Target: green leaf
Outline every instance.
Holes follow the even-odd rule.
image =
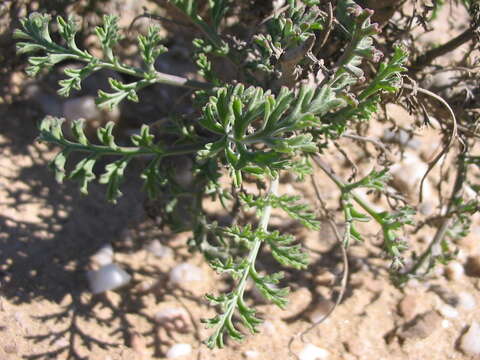
[[[122,194],[119,188],[123,180],[124,175],[124,171],[127,165],[130,160],[131,159],[127,157],[114,162],[107,165],[105,173],[100,176],[99,181],[102,184],[107,184],[107,190],[106,194],[107,200],[111,202],[116,203],[117,198],[119,198]]]
[[[66,175],[65,170],[65,166],[66,160],[70,152],[67,148],[61,152],[58,153],[54,159],[49,165],[50,168],[54,171],[56,180],[58,183],[62,183]]]
[[[118,148],[114,141],[114,135],[112,134],[115,124],[113,121],[109,121],[105,126],[105,127],[101,128],[101,127],[97,129],[97,135],[100,142],[105,145],[114,150]]]
[[[89,144],[88,139],[87,139],[83,130],[85,126],[85,120],[83,119],[77,119],[72,122],[72,131],[73,135],[78,142],[83,145],[87,145]]]
[[[88,195],[88,184],[95,179],[95,175],[93,172],[93,167],[96,161],[96,157],[92,155],[88,157],[81,160],[76,166],[74,170],[70,173],[69,178],[75,180],[77,180],[80,184],[80,189],[81,193]]]
[[[108,60],[113,62],[115,60],[114,58],[112,48],[118,43],[121,38],[119,32],[118,21],[118,17],[114,15],[103,15],[103,25],[95,27],[95,32],[99,39],[105,56]]]
[[[269,245],[272,251],[272,254],[277,261],[281,264],[285,266],[289,266],[298,269],[303,269],[307,267],[309,263],[307,254],[301,250],[301,246],[297,244],[298,245],[291,245],[295,240],[294,236],[288,235],[282,235],[277,231],[265,235],[265,240]]]
[[[150,71],[154,71],[153,65],[158,57],[162,54],[168,51],[166,47],[160,44],[161,39],[159,33],[161,29],[157,26],[150,26],[148,29],[147,35],[141,35],[138,37],[139,47],[141,54],[143,60],[148,67]]]

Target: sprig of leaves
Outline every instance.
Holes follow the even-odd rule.
[[[63,150],[56,155],[50,166],[54,170],[57,181],[62,182],[65,177],[76,180],[80,183],[80,189],[83,194],[88,194],[88,186],[96,177],[94,167],[98,160],[107,155],[119,156],[120,159],[106,165],[104,173],[100,175],[99,182],[107,185],[107,201],[115,202],[122,194],[119,189],[123,180],[125,169],[133,157],[149,155],[153,158],[142,174],[148,194],[152,197],[156,196],[159,182],[158,163],[165,157],[191,153],[195,152],[197,148],[181,148],[167,149],[160,145],[153,143],[153,137],[147,125],[142,126],[140,133],[131,136],[132,147],[118,146],[113,135],[114,124],[110,122],[98,129],[97,134],[100,145],[90,143],[84,132],[84,120],[77,120],[72,122],[72,131],[75,141],[68,140],[63,133],[62,126],[65,120],[53,117],[46,117],[40,124],[39,128],[40,132],[38,140],[59,145]],[[74,152],[81,152],[89,154],[80,161],[67,177],[65,167],[69,155]]]
[[[116,106],[124,99],[138,101],[137,92],[144,87],[157,83],[163,83],[176,86],[188,86],[196,88],[210,88],[211,85],[188,80],[183,78],[155,71],[154,65],[156,58],[168,50],[161,44],[158,27],[152,26],[148,27],[147,35],[139,36],[139,50],[145,65],[145,69],[136,68],[122,63],[114,53],[114,48],[121,38],[117,17],[113,15],[105,15],[103,19],[103,25],[96,27],[95,31],[103,50],[104,58],[102,59],[96,57],[84,50],[80,50],[76,44],[75,39],[77,29],[74,18],[70,17],[66,20],[59,16],[56,20],[60,36],[65,41],[64,45],[55,43],[51,38],[49,30],[51,18],[47,15],[32,13],[29,17],[21,20],[22,29],[15,30],[14,37],[21,40],[17,45],[17,53],[29,55],[29,66],[26,72],[31,76],[37,76],[41,71],[49,70],[55,65],[67,60],[71,60],[87,64],[80,68],[67,67],[64,71],[67,78],[59,81],[60,88],[57,92],[62,96],[68,97],[72,90],[81,90],[81,84],[84,79],[100,69],[109,69],[141,79],[131,83],[124,83],[117,79],[110,78],[109,82],[113,92],[99,91],[97,105],[109,108]],[[45,56],[33,56],[42,51]]]

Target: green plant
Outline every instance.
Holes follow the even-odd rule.
[[[39,140],[57,145],[62,149],[51,164],[58,181],[68,178],[79,182],[82,193],[88,194],[88,184],[96,179],[107,186],[107,200],[114,202],[121,195],[120,186],[128,165],[135,157],[148,155],[149,162],[141,174],[148,197],[155,198],[167,188],[173,193],[173,200],[165,203],[165,212],[172,214],[181,194],[189,193],[194,200],[190,207],[191,221],[171,224],[175,229],[190,229],[193,234],[191,246],[202,253],[215,271],[231,276],[235,281],[234,289],[224,294],[206,296],[220,310],[218,315],[204,322],[214,330],[206,342],[209,347],[223,347],[225,334],[239,341],[244,337],[236,325],[237,317],[254,334],[261,321],[245,299],[246,282],[250,279],[266,299],[283,308],[287,303],[288,288],[279,286],[284,273],[260,274],[254,266],[261,247],[267,244],[273,257],[283,266],[304,269],[308,266],[308,257],[292,235],[269,230],[271,210],[276,207],[311,230],[319,229],[319,221],[302,198],[277,194],[279,178],[282,173],[290,172],[302,180],[313,172],[315,162],[341,190],[341,206],[346,226],[342,246],[362,239],[355,223],[373,220],[381,227],[385,255],[390,258],[392,275],[408,278],[403,269],[402,252],[408,247],[400,233],[404,226],[412,224],[412,208],[405,206],[391,212],[374,210],[355,192],[361,187],[384,194],[389,177],[387,168],[372,172],[364,178],[354,182],[347,182],[339,178],[319,156],[324,148],[359,124],[367,123],[390,93],[395,93],[401,86],[408,54],[399,45],[379,64],[383,55],[374,45],[373,37],[380,32],[379,26],[371,21],[372,12],[348,0],[338,1],[336,17],[340,47],[327,65],[316,58],[317,43],[330,31],[328,16],[318,8],[319,0],[287,1],[288,7],[270,17],[252,38],[227,41],[223,33],[223,19],[234,5],[228,0],[208,0],[208,16],[202,17],[193,0],[171,0],[173,4],[189,18],[203,36],[194,40],[196,62],[204,81],[195,81],[159,72],[154,68],[157,57],[168,50],[163,46],[158,27],[149,27],[147,34],[138,37],[138,48],[144,65],[138,68],[124,64],[114,50],[121,37],[115,16],[105,16],[103,25],[94,30],[104,52],[101,59],[77,47],[75,40],[75,18],[56,18],[61,41],[54,41],[49,32],[51,17],[41,14],[32,14],[22,21],[22,28],[15,33],[19,54],[29,54],[27,73],[34,76],[66,60],[85,64],[81,67],[64,69],[66,78],[59,83],[59,95],[66,96],[81,88],[83,79],[101,69],[110,69],[137,79],[128,83],[110,78],[111,92],[98,91],[97,105],[111,109],[124,100],[139,101],[138,90],[158,83],[193,88],[196,112],[171,128],[173,140],[156,139],[147,125],[143,125],[139,134],[131,137],[131,146],[121,146],[115,143],[113,122],[98,130],[98,145],[85,136],[81,119],[71,124],[73,139],[64,135],[61,119],[47,117],[41,122]],[[221,202],[227,212],[235,213],[235,207],[256,209],[259,224],[236,222],[230,226],[222,226],[210,221],[201,204],[206,195]],[[187,189],[177,182],[167,158],[187,154],[193,161],[194,190]],[[227,60],[237,68],[238,78],[223,80],[214,70],[215,61]],[[99,177],[93,169],[99,160],[107,155],[116,157]],[[64,167],[73,152],[83,153],[83,157],[68,174]],[[226,174],[231,180],[233,193],[221,186],[220,177]],[[248,193],[243,185],[245,181],[257,183],[257,193]],[[475,164],[476,158],[469,157],[468,161]],[[455,208],[464,206],[457,202]]]

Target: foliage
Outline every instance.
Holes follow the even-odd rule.
[[[237,319],[253,334],[262,320],[244,297],[249,280],[267,300],[282,308],[287,304],[288,287],[282,285],[283,272],[264,274],[256,271],[256,258],[264,246],[281,266],[304,270],[308,265],[308,256],[293,235],[269,229],[271,210],[277,208],[308,229],[318,230],[320,222],[302,197],[278,194],[278,182],[282,173],[293,173],[301,180],[314,171],[312,163],[327,145],[357,126],[368,123],[389,94],[395,93],[400,89],[408,55],[402,47],[396,46],[390,54],[383,54],[374,46],[381,27],[371,21],[372,11],[361,7],[351,0],[338,0],[335,17],[336,36],[340,39],[335,57],[326,65],[317,58],[320,34],[329,30],[329,19],[314,0],[288,0],[284,11],[276,11],[257,28],[251,38],[240,39],[235,35],[226,36],[226,18],[235,5],[230,0],[208,0],[206,12],[200,11],[195,0],[170,0],[199,30],[200,36],[193,41],[198,74],[206,81],[194,81],[157,71],[155,66],[159,56],[167,51],[157,27],[151,25],[145,34],[138,36],[138,51],[144,65],[138,68],[123,63],[115,50],[122,36],[115,16],[107,15],[95,32],[103,52],[102,58],[78,47],[75,40],[77,29],[74,17],[55,19],[60,41],[54,41],[50,33],[51,20],[48,15],[34,13],[21,21],[22,28],[16,32],[18,54],[28,54],[28,75],[36,76],[65,61],[83,64],[79,67],[65,67],[65,80],[59,82],[59,94],[66,97],[79,90],[86,78],[101,69],[111,69],[136,81],[109,79],[111,91],[99,91],[97,101],[98,106],[112,109],[125,100],[139,102],[138,90],[158,83],[193,88],[195,112],[184,115],[180,126],[169,128],[172,138],[156,139],[149,126],[143,125],[139,133],[130,137],[131,147],[116,143],[114,124],[110,123],[98,129],[98,143],[86,137],[82,120],[71,122],[71,138],[64,134],[63,119],[48,117],[41,122],[39,140],[57,145],[61,149],[51,164],[58,182],[68,178],[79,182],[81,192],[87,195],[89,184],[96,179],[106,186],[106,198],[114,203],[122,194],[120,188],[129,164],[138,156],[148,159],[141,175],[148,197],[158,199],[162,189],[168,187],[171,197],[162,202],[165,212],[171,215],[185,193],[192,198],[191,219],[177,228],[192,230],[193,237],[189,245],[202,252],[214,271],[234,279],[233,289],[223,294],[206,296],[219,310],[219,315],[204,322],[214,330],[206,342],[209,347],[223,347],[226,334],[237,341],[245,338],[237,324]],[[391,272],[399,274],[404,264],[402,256],[408,245],[401,233],[406,225],[412,225],[413,209],[407,206],[398,207],[391,211],[375,211],[356,193],[360,187],[386,195],[389,178],[388,167],[373,171],[358,181],[346,182],[337,177],[328,167],[320,164],[321,168],[341,190],[341,206],[346,226],[342,246],[363,239],[355,224],[374,220],[382,230],[384,254],[392,261]],[[234,224],[222,226],[210,221],[201,204],[207,196],[221,202],[226,211],[238,205],[243,213],[251,207],[257,211],[258,223],[250,224],[235,220]],[[175,167],[167,160],[183,155],[192,161],[193,190],[176,180]],[[467,223],[466,212],[476,211],[477,207],[459,200],[454,205],[458,219],[448,230],[448,237],[464,234]],[[220,59],[232,63],[240,74],[234,79],[227,79],[216,71],[214,65]],[[67,171],[72,153],[81,153],[83,157],[72,170]],[[246,192],[245,182],[258,184],[258,192]],[[227,175],[233,186],[225,188],[220,181],[221,175]],[[106,166],[100,176],[97,167],[106,162]],[[478,158],[469,157],[469,163],[478,164]]]

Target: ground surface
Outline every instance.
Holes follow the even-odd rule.
[[[212,315],[213,311],[203,298],[203,294],[218,290],[219,279],[205,264],[200,256],[190,254],[186,248],[187,233],[170,236],[161,233],[145,216],[138,172],[142,164],[137,162],[123,187],[124,196],[115,207],[104,202],[104,189],[99,185],[91,186],[89,197],[80,196],[76,184],[69,182],[60,186],[46,165],[56,151],[34,141],[37,134],[35,123],[48,109],[62,108],[56,101],[27,92],[28,85],[19,71],[9,78],[12,91],[0,105],[0,359],[157,359],[164,358],[170,347],[177,343],[191,344],[193,351],[181,359],[288,359],[288,342],[294,337],[292,351],[299,354],[309,343],[327,351],[326,359],[430,359],[470,359],[459,350],[459,339],[474,320],[480,320],[480,250],[478,246],[480,227],[475,223],[471,234],[458,245],[460,251],[457,262],[446,269],[442,267],[424,282],[412,281],[401,291],[389,283],[386,262],[382,260],[376,226],[369,224],[362,229],[369,240],[364,244],[354,244],[349,251],[350,277],[344,300],[325,322],[304,336],[305,344],[296,336],[328,310],[336,298],[343,269],[340,251],[326,221],[319,233],[299,233],[312,255],[312,263],[307,272],[288,272],[287,277],[292,286],[289,306],[285,312],[264,303],[252,294],[265,321],[258,336],[249,337],[241,344],[230,342],[226,349],[210,351],[200,343],[210,333],[200,323],[200,319]],[[129,285],[117,291],[94,296],[89,292],[86,277],[93,255],[105,244],[111,244],[115,250],[114,258],[133,278]],[[416,160],[412,170],[425,169],[423,159],[432,155],[439,140],[435,131],[417,131],[416,139],[420,145],[408,150]],[[169,272],[180,263],[188,263],[198,268],[201,279],[176,286],[169,282]],[[302,193],[313,200],[310,183],[302,184],[285,182],[280,186],[283,193]],[[335,188],[325,176],[318,174],[321,190],[329,205],[335,208]],[[159,314],[166,309],[175,309],[181,314],[175,324],[158,321]],[[388,114],[406,125],[409,121],[408,113],[392,106]],[[422,247],[435,230],[429,229],[412,239]],[[362,171],[366,172],[376,159],[360,159]],[[160,255],[152,244],[164,244],[172,250]],[[273,225],[290,227],[284,218],[274,217]],[[347,141],[341,144],[348,151],[361,152]],[[339,167],[338,172],[347,178],[351,169]],[[330,154],[332,161],[345,162],[342,157]],[[259,267],[267,268],[273,265],[261,259]],[[412,167],[409,163],[398,172],[402,174]],[[454,32],[460,31],[446,22],[446,28]]]

